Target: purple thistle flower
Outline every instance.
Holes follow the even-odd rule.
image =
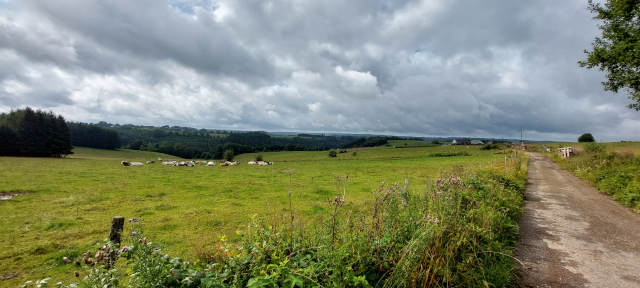
[[[133,235],[131,236],[135,236],[137,234],[134,230],[131,234]]]
[[[125,252],[130,249],[129,248],[128,246],[123,246],[122,248],[122,252]]]

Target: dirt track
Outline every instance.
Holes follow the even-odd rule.
[[[617,203],[610,197],[601,193],[540,154],[530,153],[531,157],[528,174],[529,183],[525,193],[526,204],[520,223],[520,238],[516,248],[516,258],[520,260],[524,266],[521,272],[521,287],[640,287],[640,215]]]

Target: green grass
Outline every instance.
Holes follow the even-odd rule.
[[[346,209],[356,212],[366,210],[372,199],[371,190],[384,180],[390,183],[403,183],[406,176],[416,185],[434,180],[434,176],[455,166],[475,167],[504,161],[505,155],[479,150],[473,145],[468,148],[448,146],[444,147],[395,149],[390,147],[352,149],[334,158],[327,157],[327,151],[313,152],[260,152],[266,161],[274,161],[275,165],[262,167],[246,164],[255,154],[238,155],[235,159],[243,162],[241,166],[219,167],[173,167],[146,163],[144,167],[125,167],[119,164],[123,160],[135,160],[176,159],[176,157],[153,152],[126,150],[113,151],[82,148],[76,148],[69,158],[34,158],[0,157],[0,192],[18,190],[35,192],[0,201],[0,246],[0,271],[21,273],[17,278],[3,281],[3,285],[18,286],[26,281],[52,276],[52,283],[71,277],[72,267],[61,264],[59,255],[75,255],[80,251],[84,251],[107,236],[110,221],[113,216],[135,217],[144,216],[148,235],[165,242],[173,255],[192,258],[207,252],[222,235],[233,238],[236,230],[246,226],[253,214],[261,216],[288,211],[287,189],[291,188],[294,214],[312,219],[327,209],[326,199],[344,191],[336,188],[336,177],[349,175],[346,191]],[[428,153],[451,152],[470,151],[472,156],[448,157],[428,157]],[[358,152],[358,156],[351,156],[354,150]]]

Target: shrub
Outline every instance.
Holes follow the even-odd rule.
[[[486,150],[499,149],[500,147],[496,144],[490,144],[488,143],[483,145],[479,148],[482,150]]]
[[[263,157],[262,154],[259,154],[255,156],[255,161],[263,161]]]
[[[352,154],[353,157],[357,156],[358,154],[355,150]]]
[[[584,152],[589,153],[601,153],[605,151],[605,145],[600,143],[592,142],[593,143],[588,143],[583,146]]]
[[[337,157],[337,153],[335,149],[334,151],[333,149],[329,151],[328,156],[331,157]]]
[[[228,161],[232,161],[234,159],[235,155],[233,150],[226,150],[223,157]]]
[[[591,133],[584,133],[586,134],[582,134],[578,139],[578,142],[595,142],[595,140]]]

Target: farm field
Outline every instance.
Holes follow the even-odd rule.
[[[30,158],[0,157],[0,192],[19,191],[30,192],[0,202],[0,216],[3,220],[0,225],[0,274],[18,272],[19,276],[1,283],[9,287],[18,286],[26,281],[52,276],[52,282],[70,278],[73,267],[66,266],[61,257],[75,258],[93,245],[107,237],[109,224],[113,216],[144,217],[147,234],[157,240],[166,242],[172,255],[195,259],[211,252],[213,246],[223,235],[232,240],[237,229],[243,229],[253,214],[260,217],[289,211],[289,200],[287,190],[291,189],[294,214],[309,221],[327,212],[326,199],[342,193],[347,194],[345,208],[355,212],[362,211],[372,200],[371,192],[382,180],[392,183],[403,183],[406,176],[414,187],[421,187],[439,173],[460,166],[471,167],[504,161],[505,154],[494,154],[490,151],[481,151],[475,146],[440,146],[396,149],[390,147],[350,149],[334,158],[327,157],[327,151],[309,152],[274,152],[237,155],[236,160],[244,163],[240,166],[220,167],[173,167],[146,163],[144,167],[125,167],[119,164],[121,160],[145,161],[159,158],[176,159],[172,156],[151,152],[125,150],[113,151],[78,148],[67,158]],[[261,154],[265,161],[274,161],[275,165],[262,167],[247,165],[257,154]],[[440,157],[429,157],[430,153],[469,151],[472,156]],[[336,188],[336,179],[343,179],[348,174],[346,190]]]

